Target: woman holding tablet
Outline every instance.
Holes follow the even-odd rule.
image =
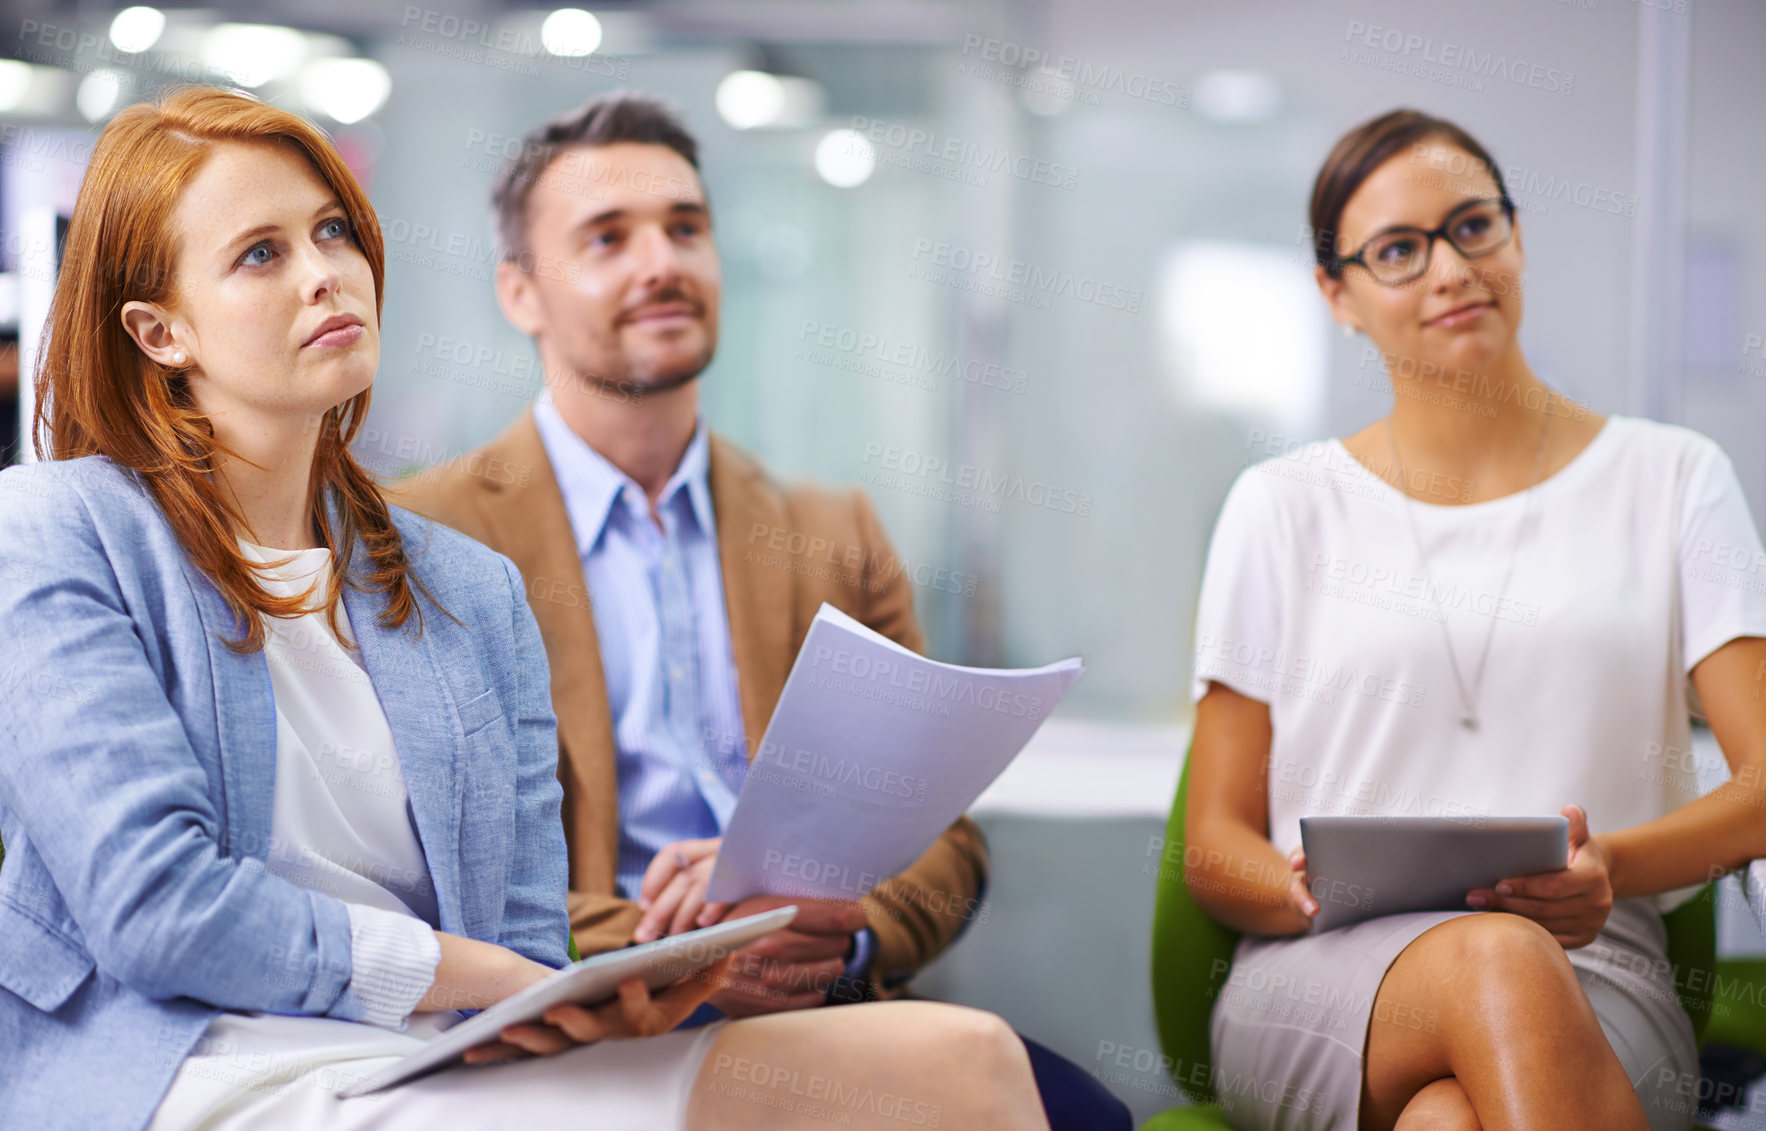
[[[1495,161],[1459,127],[1413,111],[1396,111],[1352,130],[1317,175],[1311,206],[1319,289],[1345,333],[1365,333],[1384,357],[1395,395],[1390,414],[1354,435],[1308,446],[1245,470],[1228,495],[1211,542],[1197,621],[1196,719],[1187,813],[1191,891],[1216,918],[1246,933],[1212,1015],[1212,1040],[1223,1103],[1242,1127],[1691,1128],[1698,1074],[1694,1037],[1667,965],[1661,913],[1719,872],[1766,855],[1766,698],[1766,560],[1730,462],[1710,439],[1679,427],[1590,413],[1540,382],[1519,347],[1523,237]],[[1393,915],[1307,935],[1319,900],[1357,894],[1308,890],[1298,817],[1332,813],[1480,819],[1564,813],[1571,825],[1568,868],[1468,895],[1468,911]],[[1699,798],[1689,766],[1689,682],[1733,771],[1732,783]]]
[[[195,88],[120,113],[99,136],[72,219],[40,369],[40,463],[0,474],[0,625],[13,675],[0,704],[0,831],[8,851],[0,880],[0,1125],[95,1128],[744,1127],[899,1126],[902,1111],[936,1111],[947,1126],[1045,1127],[1022,1044],[997,1017],[924,1002],[799,1012],[669,1033],[714,987],[692,977],[650,996],[634,979],[605,1007],[561,1006],[468,1055],[474,1061],[536,1056],[489,1071],[456,1070],[362,1099],[337,1101],[334,1088],[387,1066],[458,1015],[500,1001],[566,963],[565,857],[547,664],[520,577],[505,557],[388,504],[350,454],[378,363],[384,256],[376,214],[325,136],[292,114],[233,93]]]

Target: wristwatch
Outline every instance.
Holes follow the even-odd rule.
[[[837,1004],[879,1000],[879,996],[870,978],[876,955],[878,940],[872,928],[867,926],[852,935],[853,940],[844,971],[826,993],[825,1004]]]

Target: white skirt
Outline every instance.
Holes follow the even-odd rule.
[[[406,1033],[326,1018],[226,1012],[213,1021],[193,1053],[183,1061],[148,1131],[430,1131],[438,1127],[471,1131],[478,1129],[590,1127],[600,1131],[672,1131],[681,1127],[692,1088],[708,1048],[727,1021],[643,1039],[605,1041],[555,1055],[480,1066],[457,1066],[384,1092],[342,1101],[333,1090],[385,1067],[457,1021],[456,1014],[415,1015]]]

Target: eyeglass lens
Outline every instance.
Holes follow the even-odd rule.
[[[1376,237],[1365,246],[1363,257],[1368,270],[1382,283],[1404,282],[1419,276],[1427,269],[1433,242],[1430,234],[1414,229],[1401,229]],[[1444,236],[1465,257],[1472,258],[1490,253],[1507,241],[1510,234],[1509,218],[1500,201],[1479,201],[1453,214],[1446,225]]]

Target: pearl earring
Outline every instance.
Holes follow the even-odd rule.
[[[185,364],[187,360],[187,356],[186,352],[182,350],[178,350],[173,355],[173,359],[174,363],[180,365]]]
[[[1350,324],[1342,324],[1342,333],[1345,338],[1352,338],[1356,333],[1354,326]]]

